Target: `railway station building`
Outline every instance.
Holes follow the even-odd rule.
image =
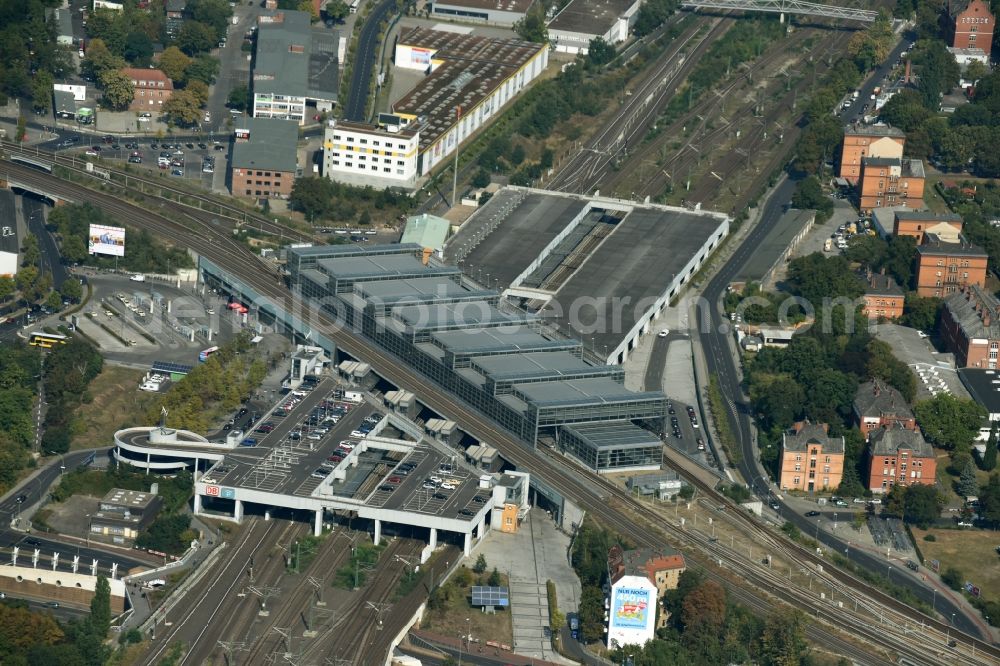
[[[624,387],[623,369],[585,360],[582,342],[550,332],[540,318],[502,303],[499,292],[481,287],[455,267],[445,265],[426,255],[418,244],[365,247],[329,246],[289,249],[288,265],[292,286],[346,326],[356,330],[534,446],[541,439],[551,442],[567,441],[565,450],[591,469],[647,469],[659,460],[659,439],[667,400],[661,392],[631,392]],[[583,424],[606,424],[622,432],[619,438],[585,428]],[[655,432],[642,431],[641,423]]]

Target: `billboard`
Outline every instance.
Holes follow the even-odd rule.
[[[608,647],[612,649],[616,646],[632,645],[642,645],[654,637],[657,599],[657,589],[647,578],[636,576],[622,576],[612,588],[609,613],[608,640]]]
[[[124,256],[125,240],[125,228],[91,224],[89,228],[88,254],[103,254],[117,256]]]

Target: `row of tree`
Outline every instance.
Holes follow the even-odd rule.
[[[64,625],[47,612],[31,610],[26,602],[14,599],[0,600],[0,652],[3,656],[3,664],[11,666],[48,666],[55,663],[64,666],[104,666],[111,655],[111,651],[104,643],[112,621],[110,585],[105,576],[98,576],[95,593],[91,601],[89,615],[81,619],[73,619]]]
[[[48,225],[58,233],[60,252],[64,261],[73,264],[77,263],[104,268],[118,268],[141,273],[164,273],[176,269],[194,267],[194,262],[184,249],[166,246],[145,230],[126,226],[126,250],[124,256],[118,259],[88,254],[89,228],[91,224],[122,226],[116,219],[109,215],[101,208],[89,203],[79,204],[69,204],[53,209],[48,218]]]
[[[347,223],[369,224],[373,221],[391,221],[412,208],[415,202],[410,195],[393,189],[378,190],[370,186],[359,187],[336,182],[324,177],[307,176],[295,179],[289,201],[292,209],[303,213],[310,222],[325,220]]]
[[[43,377],[44,394],[48,404],[43,425],[42,448],[45,453],[61,454],[68,451],[73,439],[77,408],[91,399],[89,390],[90,384],[102,371],[103,359],[94,347],[80,336],[74,336],[64,345],[57,346],[45,357]]]

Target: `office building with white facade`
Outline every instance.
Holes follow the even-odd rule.
[[[378,188],[391,187],[413,188],[417,179],[417,161],[419,150],[419,131],[403,127],[396,117],[381,113],[379,126],[340,120],[329,121],[324,138],[324,174],[332,180],[358,185],[371,185]]]

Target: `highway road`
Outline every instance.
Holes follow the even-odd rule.
[[[37,238],[40,252],[40,269],[42,274],[51,273],[53,280],[53,286],[58,290],[68,277],[68,272],[62,262],[58,248],[52,234],[46,228],[46,203],[31,195],[25,195],[21,197],[23,216],[29,232]]]
[[[380,51],[379,35],[381,22],[387,20],[395,6],[396,0],[382,0],[368,15],[361,30],[352,65],[352,76],[344,110],[345,119],[357,122],[368,122],[367,105],[369,99],[370,82]]]
[[[99,571],[108,572],[112,563],[117,563],[120,576],[132,568],[156,566],[159,561],[156,557],[130,549],[88,544],[82,539],[72,539],[56,536],[46,536],[36,531],[29,534],[12,528],[11,523],[18,518],[23,510],[44,500],[51,486],[64,471],[70,471],[83,465],[92,456],[99,457],[107,455],[109,449],[97,449],[69,453],[45,467],[35,477],[12,490],[0,504],[0,550],[4,553],[2,562],[10,562],[9,553],[13,546],[20,546],[19,558],[29,558],[36,547],[47,561],[53,552],[60,552],[60,569],[70,570],[73,555],[79,555],[81,564],[87,566],[88,570],[92,560],[97,559]]]
[[[732,511],[755,540],[772,542],[774,551],[805,568],[815,569],[819,561],[826,566],[817,574],[841,593],[859,601],[861,612],[834,611],[800,586],[776,582],[757,560],[732,552],[723,552],[706,537],[679,526],[629,497],[623,489],[578,471],[555,453],[531,448],[408,366],[351,330],[337,326],[329,317],[306,306],[289,292],[277,275],[251,260],[251,252],[211,225],[194,230],[149,210],[139,208],[107,194],[90,191],[37,171],[9,164],[11,175],[68,197],[91,201],[124,221],[162,235],[173,242],[185,245],[251,285],[268,301],[295,313],[315,331],[331,338],[346,354],[366,360],[386,380],[417,392],[429,407],[458,421],[471,435],[494,444],[515,467],[537,474],[601,522],[611,525],[638,545],[657,546],[665,541],[685,550],[691,563],[703,563],[708,576],[731,583],[736,599],[765,614],[777,601],[791,604],[822,620],[810,624],[810,639],[852,657],[859,663],[883,663],[885,650],[919,664],[936,663],[927,654],[950,626],[920,613],[847,574],[738,511]],[[971,637],[952,630],[950,635],[958,641],[955,663],[980,664],[984,659],[1000,661],[1000,651],[980,641],[975,644],[976,660],[970,660]],[[923,620],[925,630],[917,637],[903,626],[903,621]],[[847,644],[831,626],[857,637],[868,649]],[[724,506],[729,503],[708,486],[700,490]],[[884,627],[872,622],[873,615],[888,618]],[[723,562],[723,571],[707,563],[711,561]],[[882,658],[869,654],[877,646]],[[731,578],[725,571],[738,572],[738,578]],[[163,210],[172,210],[166,202]]]

